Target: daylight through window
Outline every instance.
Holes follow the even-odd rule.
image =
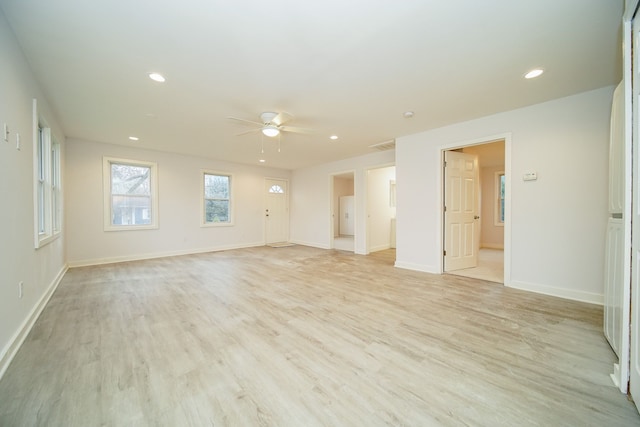
[[[35,99],[33,103],[34,127],[36,135],[34,142],[34,176],[35,210],[34,214],[35,222],[35,247],[38,248],[50,242],[60,234],[62,221],[61,216],[62,209],[61,202],[60,147],[53,136],[51,130],[47,125],[44,120],[39,117],[37,110],[37,103]]]
[[[231,175],[204,172],[203,177],[203,224],[208,225],[228,225],[232,224],[231,193]]]
[[[141,228],[157,228],[157,202],[156,167],[154,163],[105,158],[105,178],[106,184],[105,188],[109,189],[106,197],[105,204],[109,212],[105,212],[105,230],[117,230]]]
[[[496,199],[497,203],[496,206],[495,225],[504,225],[505,213],[505,176],[504,172],[496,172]]]

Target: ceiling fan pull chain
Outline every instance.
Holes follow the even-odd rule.
[[[261,153],[264,154],[264,135],[262,135],[261,138]]]
[[[278,153],[280,153],[281,145],[281,134],[278,134]]]

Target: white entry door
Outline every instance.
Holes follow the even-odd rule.
[[[632,256],[633,262],[631,270],[632,279],[631,284],[631,318],[629,391],[640,411],[640,181],[638,174],[634,172],[633,177],[632,241]],[[632,51],[632,86],[633,100],[632,104],[633,150],[633,171],[638,171],[640,166],[639,162],[640,158],[639,152],[640,148],[640,109],[636,100],[640,99],[640,24],[637,16],[633,19]]]
[[[265,213],[265,243],[269,244],[288,241],[289,235],[288,189],[287,181],[276,179],[265,179],[266,202]]]
[[[445,210],[444,214],[445,220],[444,241],[444,271],[450,271],[477,266],[478,258],[480,229],[479,216],[479,176],[478,159],[476,155],[452,151],[445,151]]]

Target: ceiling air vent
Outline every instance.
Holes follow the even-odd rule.
[[[369,148],[377,149],[378,150],[383,151],[395,149],[396,145],[395,139],[391,139],[380,143],[374,144],[369,146]]]

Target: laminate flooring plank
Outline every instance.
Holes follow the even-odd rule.
[[[262,247],[69,269],[0,382],[0,426],[495,426],[640,426],[640,417],[631,401],[617,391],[608,377],[615,358],[602,333],[602,307],[507,288],[499,284],[451,275],[434,275],[394,268],[395,251],[390,250],[362,256],[347,252],[296,246],[279,248]]]

